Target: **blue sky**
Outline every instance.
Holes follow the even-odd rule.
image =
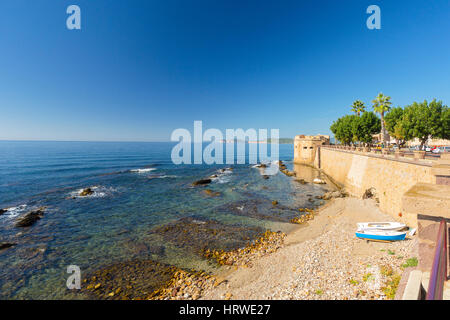
[[[446,0],[426,1],[375,1],[353,0],[331,1],[236,1],[178,1],[36,0],[1,0],[0,8],[0,139],[167,141],[175,128],[193,129],[193,120],[202,120],[205,128],[280,128],[280,137],[292,137],[297,134],[329,133],[329,127],[333,120],[346,113],[354,100],[361,99],[368,105],[379,91],[391,96],[394,106],[435,98],[450,103],[450,2]],[[66,25],[66,8],[73,3],[81,7],[82,30],[67,30]],[[369,30],[366,26],[366,8],[372,4],[380,5],[382,30]]]

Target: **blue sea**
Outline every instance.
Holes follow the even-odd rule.
[[[139,259],[150,259],[179,267],[216,272],[220,267],[204,259],[177,238],[163,237],[158,233],[161,227],[171,223],[184,223],[188,217],[203,221],[213,220],[224,230],[230,226],[244,233],[250,228],[268,229],[275,231],[289,232],[299,226],[289,222],[298,212],[298,208],[319,206],[322,200],[315,199],[329,187],[310,183],[302,184],[297,180],[301,178],[309,182],[321,174],[312,168],[292,165],[293,145],[283,143],[279,147],[280,159],[292,170],[296,170],[297,178],[287,177],[281,172],[264,180],[262,170],[250,164],[192,165],[173,165],[170,154],[175,143],[87,142],[74,142],[0,141],[0,208],[8,210],[0,216],[0,242],[8,242],[16,244],[0,251],[0,299],[86,299],[80,291],[66,289],[67,269],[68,265],[77,265],[85,275],[107,265]],[[30,227],[22,228],[15,226],[15,222],[26,213],[42,206],[46,207],[43,217]],[[208,245],[230,248],[243,245],[231,236],[222,238],[208,240]],[[192,182],[215,175],[213,180],[209,185],[193,187]],[[86,197],[79,197],[80,189],[91,187],[94,193]],[[201,235],[192,235],[197,242],[202,242]],[[271,203],[275,199],[279,204],[275,211]],[[250,155],[247,146],[246,159]]]

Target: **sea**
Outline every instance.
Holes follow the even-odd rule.
[[[263,168],[259,168],[249,162],[251,151],[247,143],[245,164],[174,164],[170,156],[175,143],[165,142],[78,142],[34,141],[0,141],[0,209],[7,209],[0,217],[0,242],[15,244],[0,250],[0,299],[89,299],[81,290],[67,289],[68,266],[77,266],[84,277],[106,266],[137,261],[155,261],[169,265],[214,273],[222,268],[198,254],[201,248],[232,250],[243,246],[249,238],[257,237],[259,231],[270,230],[288,233],[300,227],[289,221],[299,214],[299,208],[316,208],[325,202],[319,198],[330,186],[311,183],[314,178],[324,178],[316,169],[293,164],[293,144],[279,144],[279,157],[287,167],[297,173],[297,177],[289,177],[282,173],[266,176]],[[43,217],[30,227],[18,227],[14,224],[25,214],[45,206]],[[211,177],[211,183],[193,187],[192,182]],[[85,188],[91,188],[93,194],[83,197],[78,194]],[[215,230],[191,228],[196,224],[201,224]],[[164,226],[173,226],[168,233]]]

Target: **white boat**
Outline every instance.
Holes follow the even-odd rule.
[[[367,240],[378,241],[400,241],[405,239],[407,231],[402,232],[389,230],[358,230],[355,234],[358,238]]]
[[[397,222],[367,222],[363,223],[357,223],[357,227],[358,231],[369,231],[373,230],[388,231],[392,231],[401,230],[407,227],[405,224]]]

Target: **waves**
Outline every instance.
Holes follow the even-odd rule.
[[[210,179],[215,182],[221,184],[230,182],[232,173],[233,173],[233,168],[225,168],[217,170],[217,173],[210,176]]]
[[[281,162],[279,160],[275,160],[275,161],[268,162],[264,162],[259,164],[253,165],[252,168],[254,168],[259,169],[260,173],[262,176],[266,176],[275,175],[279,170],[279,166]]]
[[[83,188],[70,192],[69,195],[72,198],[102,198],[110,195],[118,191],[117,190],[117,189],[111,187],[97,186],[91,186],[93,187]]]
[[[16,217],[21,214],[26,210],[27,210],[27,205],[25,204],[21,204],[23,205],[20,205],[4,209],[6,210],[0,217],[12,218]]]
[[[163,179],[170,178],[174,179],[179,177],[175,175],[171,175],[159,174],[161,175],[155,174],[157,175],[150,175],[146,178],[151,179]]]
[[[133,169],[129,170],[129,172],[140,173],[138,174],[147,173],[153,171],[157,170],[155,169],[157,168],[143,168],[141,169]]]

